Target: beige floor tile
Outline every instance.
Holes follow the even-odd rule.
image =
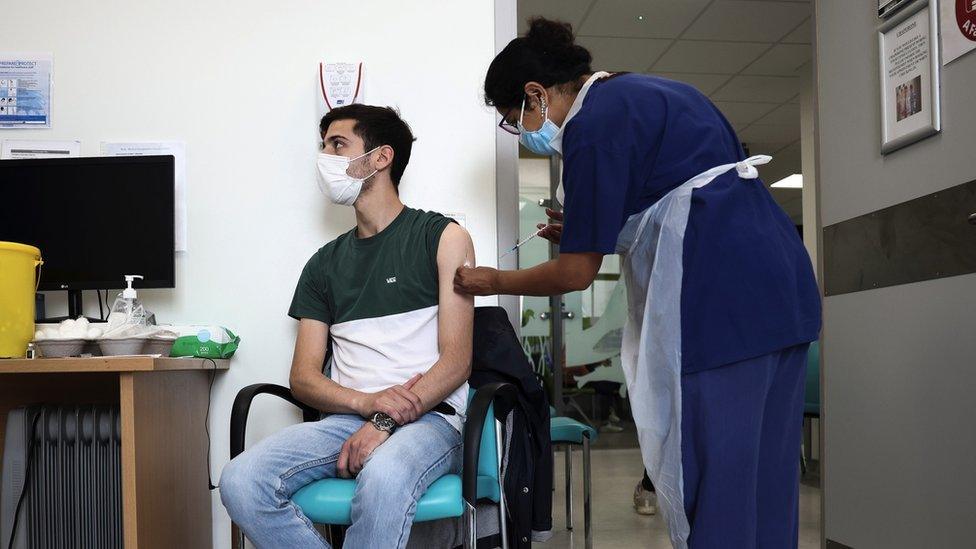
[[[632,504],[633,491],[642,474],[642,465],[638,449],[599,449],[592,452],[593,518],[594,548],[631,549],[670,548],[665,525],[659,516],[642,516],[635,513]],[[575,450],[573,458],[574,531],[566,531],[565,504],[565,484],[563,452],[556,453],[556,475],[553,510],[553,538],[543,546],[557,548],[584,548],[582,469],[582,453]],[[820,489],[803,483],[801,487],[799,549],[820,549]]]

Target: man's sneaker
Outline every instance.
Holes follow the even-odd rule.
[[[639,482],[636,487],[633,497],[633,502],[636,512],[641,515],[653,515],[657,513],[656,496],[656,492],[645,490],[642,482]]]

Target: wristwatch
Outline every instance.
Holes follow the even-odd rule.
[[[395,420],[387,414],[380,412],[376,412],[371,418],[370,420],[373,426],[378,430],[391,434],[395,431],[398,426]]]

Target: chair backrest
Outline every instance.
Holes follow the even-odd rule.
[[[806,414],[814,414],[819,415],[820,409],[820,350],[819,341],[815,341],[810,344],[807,356],[807,365],[804,404],[804,410]]]
[[[498,458],[496,446],[496,426],[494,414],[493,405],[489,405],[487,417],[484,423],[479,454],[477,475],[489,477],[494,479],[498,478],[497,462]],[[475,392],[475,389],[469,389],[469,403]]]

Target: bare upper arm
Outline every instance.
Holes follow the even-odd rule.
[[[437,256],[439,295],[438,323],[439,339],[439,349],[442,356],[448,353],[456,353],[457,358],[470,361],[473,326],[473,297],[455,291],[453,282],[455,270],[466,263],[475,265],[475,255],[472,240],[467,231],[455,223],[451,223],[444,230],[440,238]]]
[[[329,326],[321,321],[304,318],[299,321],[299,328],[296,340],[290,376],[292,380],[298,375],[310,373],[321,373],[326,353]]]

